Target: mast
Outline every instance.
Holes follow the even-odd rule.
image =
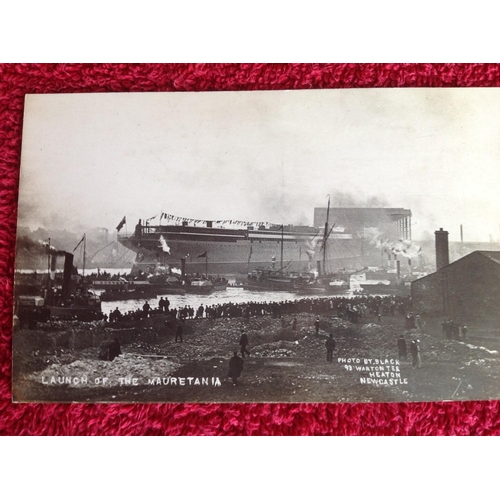
[[[329,235],[328,233],[329,221],[330,199],[330,195],[328,195],[327,217],[326,219],[323,243],[323,273],[326,274],[326,260],[327,244],[327,240]]]
[[[49,288],[50,286],[50,274],[51,260],[50,247],[50,243],[51,241],[49,236],[48,241],[48,252],[47,250],[48,255],[47,270],[48,270],[47,275],[47,284]]]
[[[284,232],[284,226],[282,223],[281,234],[281,257],[280,268],[280,272],[282,275],[283,265],[283,250]]]
[[[85,274],[86,255],[86,233],[84,233],[83,238],[83,260],[82,279],[82,280],[83,285],[85,281],[84,272]]]

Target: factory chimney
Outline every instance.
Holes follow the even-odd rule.
[[[435,231],[436,262],[436,270],[438,270],[445,266],[449,265],[449,258],[448,231],[444,231],[441,227],[439,231]]]

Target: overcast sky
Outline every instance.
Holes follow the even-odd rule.
[[[490,234],[498,241],[500,228],[500,89],[357,89],[250,92],[86,94],[37,95],[27,96],[23,131],[19,225],[55,227],[76,231],[86,227],[107,227],[111,232],[125,215],[129,233],[139,218],[146,219],[162,212],[198,219],[227,219],[312,224],[314,206],[326,206],[328,193],[334,206],[388,206],[413,210],[413,237],[417,240],[441,227],[449,230],[451,240],[458,240],[461,223],[467,241],[489,241]]]

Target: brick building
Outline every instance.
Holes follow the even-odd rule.
[[[492,323],[500,321],[500,251],[475,251],[458,260],[439,268],[436,272],[412,282],[411,289],[413,307],[414,313],[435,316],[445,316],[463,323],[472,323],[477,322]]]

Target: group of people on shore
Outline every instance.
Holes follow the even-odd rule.
[[[109,322],[126,321],[138,321],[156,315],[167,315],[177,320],[183,321],[195,319],[246,318],[257,317],[271,315],[275,318],[279,318],[283,315],[303,313],[324,314],[336,314],[343,319],[356,323],[363,317],[373,316],[379,318],[386,316],[404,315],[411,307],[410,297],[382,296],[358,297],[328,297],[306,298],[296,300],[236,303],[230,302],[221,304],[209,305],[200,304],[196,309],[189,305],[178,308],[170,308],[170,303],[167,297],[161,297],[158,303],[158,307],[152,307],[147,300],[144,305],[136,310],[123,313],[117,308],[111,312],[109,318]]]
[[[420,339],[412,339],[410,345],[410,354],[412,358],[412,364],[413,368],[421,368],[422,364]],[[403,334],[401,335],[397,342],[399,359],[401,361],[406,361],[408,353],[407,344]]]
[[[449,319],[441,322],[443,337],[449,340],[453,339],[455,340],[466,339],[468,331],[468,326],[464,325],[452,320],[453,319]]]

